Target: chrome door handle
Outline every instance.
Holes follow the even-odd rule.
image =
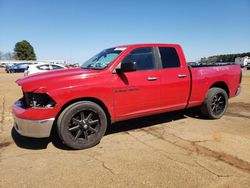
[[[178,78],[184,78],[188,75],[185,74],[178,74]]]
[[[153,81],[157,80],[157,77],[148,77],[147,80],[149,81]]]

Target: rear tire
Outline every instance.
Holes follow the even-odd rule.
[[[209,89],[204,102],[201,107],[201,112],[204,117],[211,119],[217,119],[221,118],[224,114],[228,106],[228,96],[225,90],[218,88],[214,87],[216,88],[211,88]]]
[[[101,139],[104,135],[106,131],[107,127],[107,117],[104,111],[100,106],[93,102],[89,101],[81,101],[73,104],[69,106],[59,115],[57,123],[58,129],[58,134],[64,144],[65,144],[71,148],[76,149],[84,149],[92,147],[99,143]]]

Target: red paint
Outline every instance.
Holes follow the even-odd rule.
[[[97,99],[105,105],[109,112],[113,122],[163,112],[176,110],[199,105],[203,102],[209,88],[214,84],[218,82],[222,82],[226,84],[229,90],[230,97],[235,96],[237,89],[240,85],[240,67],[236,65],[212,67],[188,68],[186,62],[182,49],[179,45],[169,44],[139,44],[135,45],[128,45],[119,47],[127,47],[108,67],[103,70],[88,70],[80,68],[66,69],[33,75],[17,80],[17,82],[22,88],[23,92],[31,92],[46,93],[53,98],[56,103],[55,107],[51,109],[32,109],[34,108],[23,109],[13,104],[13,112],[17,117],[35,120],[52,118],[58,116],[63,106],[73,100],[83,98],[88,98]],[[124,73],[124,78],[113,72],[124,57],[132,50],[140,47],[174,47],[178,54],[181,64],[180,68],[159,69],[146,71],[130,72]],[[147,77],[157,77],[157,81],[148,81]],[[185,78],[178,78],[178,74],[187,74]]]

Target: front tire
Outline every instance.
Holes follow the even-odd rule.
[[[228,96],[225,90],[218,88],[214,87],[216,88],[211,88],[209,89],[204,102],[201,107],[201,111],[202,115],[210,119],[217,119],[221,118],[224,114],[228,106]]]
[[[84,149],[92,147],[99,143],[101,139],[104,135],[106,131],[107,127],[107,117],[104,111],[100,106],[93,102],[89,101],[81,101],[73,104],[69,106],[59,115],[57,123],[58,129],[58,134],[64,144],[65,144],[71,148],[76,149]]]

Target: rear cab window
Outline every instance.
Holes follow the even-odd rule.
[[[179,57],[175,48],[171,47],[159,47],[160,58],[162,63],[162,68],[176,68],[180,67],[180,62]]]

